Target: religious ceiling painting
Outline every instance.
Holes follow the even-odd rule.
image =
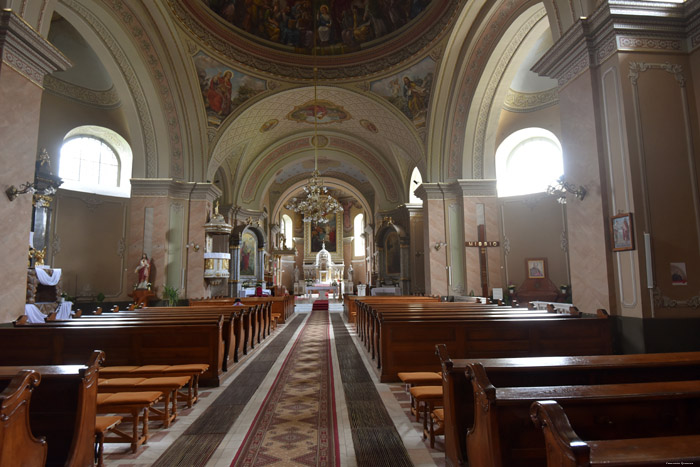
[[[335,213],[326,215],[327,222],[323,223],[309,222],[304,222],[304,256],[305,260],[314,259],[317,253],[325,246],[326,251],[330,253],[334,261],[342,262],[342,248],[343,228],[338,229],[338,225],[342,227],[342,213]]]
[[[348,112],[341,106],[326,100],[311,100],[299,106],[297,106],[287,115],[287,119],[300,123],[319,124],[341,123],[352,118]]]
[[[413,22],[430,4],[432,0],[235,0],[203,0],[201,1],[229,24],[251,35],[264,43],[282,48],[290,48],[298,53],[310,54],[315,44],[322,55],[337,55],[357,51],[371,46],[375,40],[399,30]]]
[[[255,236],[249,232],[244,231],[241,236],[240,265],[240,277],[254,277],[256,274],[256,264],[257,244],[257,240]]]
[[[393,231],[386,235],[384,249],[385,247],[386,269],[387,275],[395,275],[400,274],[400,240],[397,232]]]
[[[415,65],[392,76],[375,81],[370,84],[370,90],[386,99],[403,113],[412,121],[416,128],[422,128],[426,126],[426,119],[436,66],[436,62],[430,57],[426,57]]]
[[[279,120],[277,119],[272,119],[267,121],[263,124],[259,130],[261,133],[265,133],[273,129],[279,124]]]
[[[365,119],[361,119],[360,122],[361,126],[372,133],[378,133],[379,131],[375,124],[374,123],[370,121]]]
[[[207,114],[209,126],[219,126],[224,119],[237,108],[251,98],[267,89],[266,81],[240,72],[224,65],[201,50],[193,57]]]

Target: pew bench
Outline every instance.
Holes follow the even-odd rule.
[[[45,438],[36,438],[32,433],[29,414],[32,392],[40,383],[41,377],[38,372],[31,370],[20,370],[8,381],[0,381],[0,466],[26,465],[31,466],[43,466],[46,461],[48,448]]]
[[[104,445],[104,438],[106,433],[113,430],[123,420],[122,416],[117,415],[113,416],[97,416],[96,420],[95,433],[96,440],[95,441],[96,446],[95,453],[97,467],[103,467],[104,465],[103,457]]]
[[[575,432],[563,408],[556,401],[535,401],[530,408],[530,414],[535,425],[543,430],[547,455],[547,467],[594,467],[656,465],[679,465],[700,463],[700,434],[673,436],[657,436],[640,438],[584,441]]]
[[[180,377],[184,376],[190,378],[187,384],[186,401],[186,407],[191,408],[198,399],[199,377],[206,372],[208,368],[208,364],[182,364],[180,365],[155,365],[133,366],[111,366],[103,367],[100,372],[100,376],[105,379],[112,378],[129,378],[133,377],[154,378],[168,376]]]
[[[142,392],[153,391],[162,393],[163,409],[161,410],[155,407],[155,405],[148,407],[153,414],[149,417],[153,420],[163,420],[163,428],[168,428],[173,420],[177,417],[177,397],[179,390],[189,382],[190,378],[186,376],[175,377],[166,377],[144,378],[140,377],[122,378],[100,379],[98,383],[98,394],[128,392]]]
[[[465,373],[469,363],[480,363],[485,369],[491,383],[497,387],[605,384],[700,379],[700,352],[611,355],[575,355],[579,349],[572,345],[561,349],[561,356],[526,357],[516,358],[485,358],[451,359],[445,345],[437,345],[437,353],[442,366],[445,413],[445,448],[447,464],[454,466],[467,464],[466,439],[467,432],[474,424],[474,399],[472,386]]]
[[[157,391],[147,391],[145,392],[135,392],[103,393],[97,395],[97,412],[100,414],[127,414],[127,416],[122,420],[132,422],[132,433],[129,434],[115,427],[111,431],[115,436],[105,436],[103,441],[109,443],[130,443],[131,451],[135,453],[140,445],[145,444],[149,437],[148,427],[149,409],[162,397],[162,393]],[[142,423],[141,433],[139,433],[139,424]]]
[[[467,436],[467,448],[470,467],[521,466],[542,466],[546,460],[545,444],[542,432],[530,420],[530,408],[533,402],[540,400],[554,400],[563,405],[572,423],[584,439],[603,440],[652,436],[672,436],[696,434],[700,425],[700,380],[684,381],[567,386],[508,387],[496,388],[490,382],[482,365],[475,363],[469,365],[467,370],[471,379],[475,400],[474,424]]]

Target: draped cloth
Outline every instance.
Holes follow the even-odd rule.
[[[28,317],[28,323],[45,323],[45,316],[39,309],[36,305],[32,304],[25,304],[25,313]]]
[[[60,302],[57,311],[56,320],[68,320],[72,319],[72,302],[68,301]]]
[[[42,285],[51,286],[55,286],[60,281],[61,275],[61,269],[50,269],[36,268],[35,271],[38,280]],[[52,271],[50,275],[48,271]]]

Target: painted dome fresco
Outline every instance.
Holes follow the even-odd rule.
[[[328,79],[364,76],[402,62],[422,52],[447,30],[460,3],[453,0],[169,0],[177,17],[202,40],[236,61],[277,75],[303,79],[310,79],[315,61],[319,69],[319,76]]]

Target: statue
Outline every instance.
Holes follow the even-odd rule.
[[[353,282],[353,272],[352,264],[350,264],[347,272],[348,280],[349,282]]]
[[[295,263],[294,270],[294,281],[297,282],[299,281],[299,269],[297,265]]]
[[[150,261],[146,253],[143,253],[140,260],[139,264],[135,270],[138,275],[138,280],[135,289],[149,289],[150,285],[149,280],[151,265]]]

